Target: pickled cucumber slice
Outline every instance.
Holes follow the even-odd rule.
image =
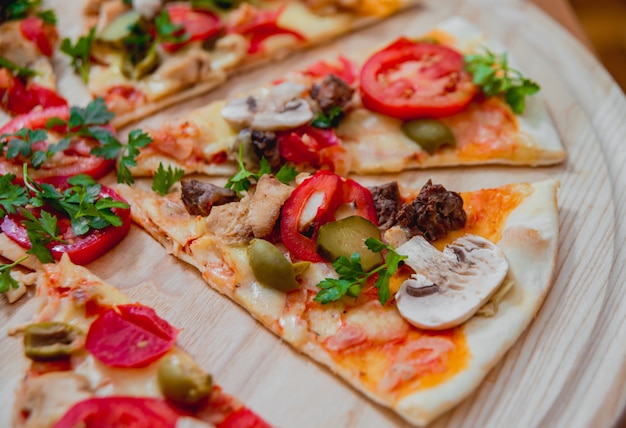
[[[417,119],[406,122],[402,125],[402,130],[406,136],[421,146],[427,153],[432,154],[443,145],[448,145],[452,147],[456,147],[456,141],[454,135],[446,125],[435,119]]]
[[[113,20],[110,24],[106,26],[98,36],[98,39],[109,43],[117,42],[129,36],[131,31],[131,27],[139,21],[141,16],[137,10],[131,10],[124,13]]]
[[[370,237],[380,240],[381,236],[379,228],[367,219],[359,216],[352,216],[333,222],[327,223],[320,227],[318,236],[316,249],[320,255],[328,260],[333,261],[342,256],[349,258],[354,253],[359,253],[361,260],[361,265],[364,271],[369,271],[382,263],[382,254],[370,251],[365,244],[365,240]]]

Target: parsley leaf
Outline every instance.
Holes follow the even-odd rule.
[[[343,109],[339,106],[335,106],[330,109],[327,115],[320,111],[317,116],[312,122],[312,126],[323,129],[336,128],[339,124],[344,115]]]
[[[15,214],[18,208],[27,204],[28,202],[28,196],[25,188],[19,185],[12,184],[13,180],[17,177],[13,174],[7,174],[0,176],[0,217],[3,217],[7,214]]]
[[[271,168],[268,160],[264,157],[261,158],[259,165],[259,171],[255,173],[247,170],[243,161],[243,144],[239,144],[238,161],[239,168],[237,173],[228,179],[227,183],[224,187],[228,189],[232,189],[239,197],[242,192],[248,191],[252,184],[252,180],[258,181],[260,177],[266,174],[271,174]],[[292,166],[283,165],[275,176],[279,181],[285,184],[289,183],[298,175],[298,171]]]
[[[535,94],[540,90],[540,86],[535,82],[524,77],[520,71],[509,67],[507,52],[501,55],[497,55],[484,47],[484,53],[464,55],[465,67],[473,76],[473,82],[480,87],[485,95],[490,96],[503,95],[506,102],[516,114],[522,114],[525,108],[525,97]]]
[[[45,23],[50,24],[54,24],[53,25],[57,23],[57,18],[55,12],[52,10],[45,10],[37,13],[37,16],[42,19]]]
[[[95,37],[95,27],[90,30],[88,34],[79,38],[73,46],[70,38],[64,38],[61,43],[60,50],[71,58],[71,66],[82,78],[86,84],[88,81],[90,66],[91,51]]]
[[[167,171],[164,167],[162,163],[159,163],[159,166],[154,176],[153,180],[152,189],[161,196],[165,196],[169,191],[173,185],[183,177],[185,173],[184,169],[177,168],[173,169],[171,165],[169,165]]]
[[[48,139],[47,131],[39,129],[34,130],[23,128],[12,134],[4,134],[0,136],[0,149],[7,147],[5,155],[6,159],[15,159],[21,157],[25,163],[29,163],[36,169],[40,168],[43,163],[50,157],[59,150],[58,144],[64,144],[61,141],[55,145],[51,145],[42,150],[33,150],[33,144],[44,142]]]
[[[165,8],[155,18],[154,22],[158,40],[160,42],[182,43],[190,39],[190,34],[184,31],[184,26],[172,23],[169,13]]]
[[[23,19],[35,12],[37,8],[41,6],[42,0],[13,0],[11,1],[3,1],[0,5],[0,22]]]
[[[40,218],[35,217],[31,212],[24,208],[20,208],[23,218],[22,223],[26,228],[31,247],[26,253],[35,255],[42,263],[50,263],[54,261],[51,251],[45,246],[53,242],[67,243],[62,239],[58,238],[59,230],[56,217],[42,209]]]
[[[128,143],[122,148],[122,155],[118,164],[118,183],[134,184],[134,179],[128,167],[137,166],[136,158],[139,153],[139,149],[147,146],[153,141],[150,135],[139,129],[130,131]]]
[[[12,62],[4,57],[0,56],[0,68],[4,68],[14,73],[14,75],[20,78],[25,78],[34,76],[40,74],[36,70],[25,67],[20,66]]]
[[[360,253],[353,253],[349,258],[342,256],[335,260],[332,264],[340,278],[326,278],[317,285],[321,289],[315,297],[314,300],[323,304],[338,300],[346,294],[357,297],[371,276],[378,274],[378,277],[374,287],[378,289],[378,299],[383,306],[390,298],[389,281],[392,275],[394,274],[402,260],[408,257],[396,253],[393,248],[374,238],[369,238],[365,240],[366,247],[374,252],[380,252],[384,250],[388,251],[385,257],[385,262],[376,268],[368,272],[364,272],[361,265]]]
[[[4,293],[8,291],[11,287],[16,289],[19,288],[19,284],[10,274],[11,269],[16,266],[20,263],[28,258],[28,256],[25,256],[9,264],[0,264],[0,293]]]

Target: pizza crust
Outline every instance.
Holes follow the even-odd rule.
[[[498,245],[506,255],[510,266],[509,275],[515,282],[513,288],[499,303],[498,313],[492,318],[474,317],[461,328],[471,357],[466,367],[436,386],[422,389],[399,398],[392,393],[367,387],[358,368],[336,362],[323,342],[329,336],[311,331],[312,324],[298,321],[298,315],[285,314],[286,294],[257,284],[245,255],[245,246],[227,246],[214,236],[203,234],[197,224],[206,221],[201,217],[194,217],[195,231],[187,235],[188,227],[185,221],[170,222],[171,216],[155,202],[163,199],[150,192],[122,185],[117,187],[118,192],[132,205],[133,218],[174,255],[196,267],[210,286],[237,302],[266,327],[300,351],[324,365],[371,399],[394,410],[412,424],[425,425],[456,405],[477,388],[490,370],[503,356],[528,326],[540,307],[551,285],[556,259],[558,234],[557,181],[551,180],[532,184],[519,184],[525,195],[520,204],[510,212],[503,229]],[[306,274],[301,280],[304,288],[313,287],[322,279],[332,274],[322,263],[318,269]],[[331,305],[323,307],[322,312],[333,310]]]

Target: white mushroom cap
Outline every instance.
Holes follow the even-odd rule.
[[[292,129],[306,124],[313,119],[313,112],[308,102],[302,97],[305,87],[298,83],[286,81],[260,93],[230,100],[222,110],[222,117],[233,124],[243,127],[249,127],[261,131],[271,131]]]
[[[436,330],[447,329],[461,324],[473,316],[500,286],[508,271],[508,263],[501,249],[487,239],[474,235],[468,234],[455,240],[444,248],[442,253],[420,236],[416,236],[396,249],[397,253],[408,256],[405,262],[417,272],[409,279],[403,282],[395,296],[398,310],[407,321],[421,329]]]

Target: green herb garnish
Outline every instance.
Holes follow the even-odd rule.
[[[61,43],[60,50],[71,58],[71,66],[82,78],[85,83],[88,82],[89,73],[91,61],[91,51],[95,36],[96,29],[93,27],[88,34],[79,38],[74,45],[69,38],[64,38]]]
[[[0,22],[24,19],[31,15],[35,15],[41,18],[45,23],[54,24],[56,23],[56,16],[52,10],[37,11],[42,4],[42,0],[13,0],[11,1],[3,1],[0,5]]]
[[[36,70],[25,67],[22,67],[12,62],[5,58],[0,56],[0,68],[5,68],[12,72],[16,76],[20,78],[25,78],[34,76],[40,74]]]
[[[176,168],[174,170],[170,164],[166,170],[161,162],[159,166],[153,178],[152,189],[161,196],[165,196],[169,191],[173,185],[183,177],[185,173],[184,169]]]
[[[122,155],[118,164],[118,176],[117,181],[119,183],[134,184],[134,179],[128,167],[137,166],[136,158],[139,153],[139,149],[148,146],[153,140],[148,134],[141,130],[137,129],[130,131],[127,145],[123,146]]]
[[[16,289],[19,288],[19,284],[10,274],[11,269],[16,266],[20,263],[28,258],[28,256],[25,256],[9,264],[0,264],[0,293],[4,293],[8,291],[11,287]]]
[[[390,297],[389,280],[398,268],[401,261],[408,257],[396,253],[393,248],[374,238],[367,238],[365,243],[369,250],[376,252],[380,252],[384,250],[388,250],[383,264],[368,272],[364,272],[361,265],[360,253],[353,253],[350,258],[342,256],[335,260],[332,264],[340,278],[326,278],[318,284],[321,289],[315,297],[314,300],[323,304],[338,300],[343,296],[347,294],[355,297],[359,295],[369,278],[375,275],[379,275],[374,287],[378,290],[378,297],[381,304],[384,305]]]
[[[540,90],[540,86],[533,81],[524,77],[520,71],[509,67],[508,60],[508,54],[497,55],[485,48],[483,54],[469,54],[464,56],[465,67],[473,76],[473,82],[480,87],[485,95],[490,96],[503,95],[506,102],[516,114],[522,114],[525,108],[525,97],[536,93]]]
[[[247,170],[243,161],[243,144],[240,144],[238,154],[238,172],[229,179],[224,187],[228,189],[232,189],[239,197],[242,192],[248,191],[252,184],[252,180],[258,182],[261,176],[267,174],[271,174],[271,168],[268,160],[264,157],[261,158],[259,165],[259,171],[255,173]],[[298,174],[297,170],[293,167],[287,165],[283,165],[275,176],[282,183],[287,184],[291,182]]]
[[[18,208],[26,205],[29,199],[26,190],[23,186],[12,184],[16,177],[13,173],[0,176],[0,217],[3,217],[7,214],[15,214]]]
[[[343,109],[338,106],[333,106],[328,113],[329,114],[324,114],[324,112],[319,112],[316,118],[312,121],[312,126],[323,129],[336,128],[339,124],[344,115]]]

